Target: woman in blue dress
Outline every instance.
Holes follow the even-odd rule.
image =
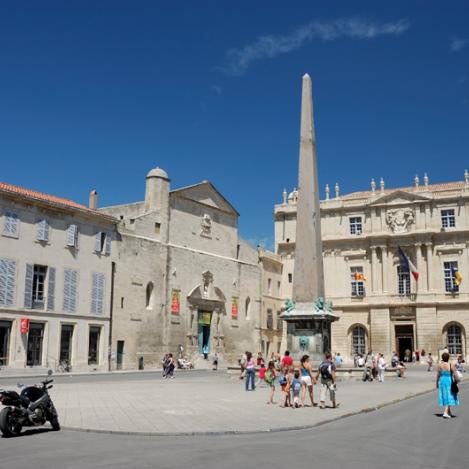
[[[451,406],[455,406],[459,405],[459,401],[458,394],[453,394],[451,391],[452,378],[455,373],[454,365],[450,364],[449,359],[449,353],[446,352],[442,354],[442,362],[439,364],[437,372],[436,386],[438,389],[438,405],[444,407],[443,417],[448,419],[452,417]]]

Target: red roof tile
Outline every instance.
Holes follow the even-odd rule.
[[[7,183],[0,182],[0,192],[3,192],[11,194],[15,194],[26,198],[44,202],[54,205],[78,210],[106,218],[113,218],[108,215],[106,215],[96,210],[70,200],[36,191]]]

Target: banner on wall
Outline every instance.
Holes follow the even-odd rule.
[[[171,313],[174,314],[179,314],[180,312],[180,291],[176,290],[172,290],[171,307]]]
[[[238,316],[238,298],[236,297],[232,297],[232,303],[231,312],[232,318],[237,318]]]
[[[29,319],[27,318],[21,318],[20,321],[20,330],[21,334],[27,334],[29,331]]]

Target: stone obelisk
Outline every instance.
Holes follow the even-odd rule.
[[[297,214],[293,294],[293,301],[297,304],[314,302],[317,298],[324,298],[324,281],[322,247],[319,192],[317,167],[316,144],[313,111],[311,77],[306,73],[302,80],[301,121],[299,165],[299,179],[297,209]]]
[[[312,88],[310,75],[304,74],[302,84],[301,118],[299,169],[299,182],[297,206],[294,271],[292,300],[286,300],[286,309],[280,317],[287,322],[286,346],[297,359],[302,355],[307,354],[315,361],[321,360],[322,354],[330,349],[331,328],[330,324],[339,318],[333,313],[331,303],[325,300],[321,229],[320,204],[318,182],[316,143],[313,113]]]

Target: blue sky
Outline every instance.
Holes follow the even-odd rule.
[[[97,188],[102,206],[143,199],[145,173],[157,164],[169,173],[174,188],[209,179],[240,211],[240,230],[245,239],[271,244],[273,231],[273,204],[280,202],[283,186],[291,190],[297,183],[297,171],[301,77],[306,71],[312,76],[321,187],[339,182],[342,192],[367,189],[371,178],[385,177],[387,187],[411,184],[416,173],[428,173],[431,182],[460,180],[469,162],[469,4],[463,2],[399,1],[390,2],[342,1],[236,1],[160,2],[142,1],[2,1],[0,13],[0,134],[1,180],[85,202],[90,189]]]

